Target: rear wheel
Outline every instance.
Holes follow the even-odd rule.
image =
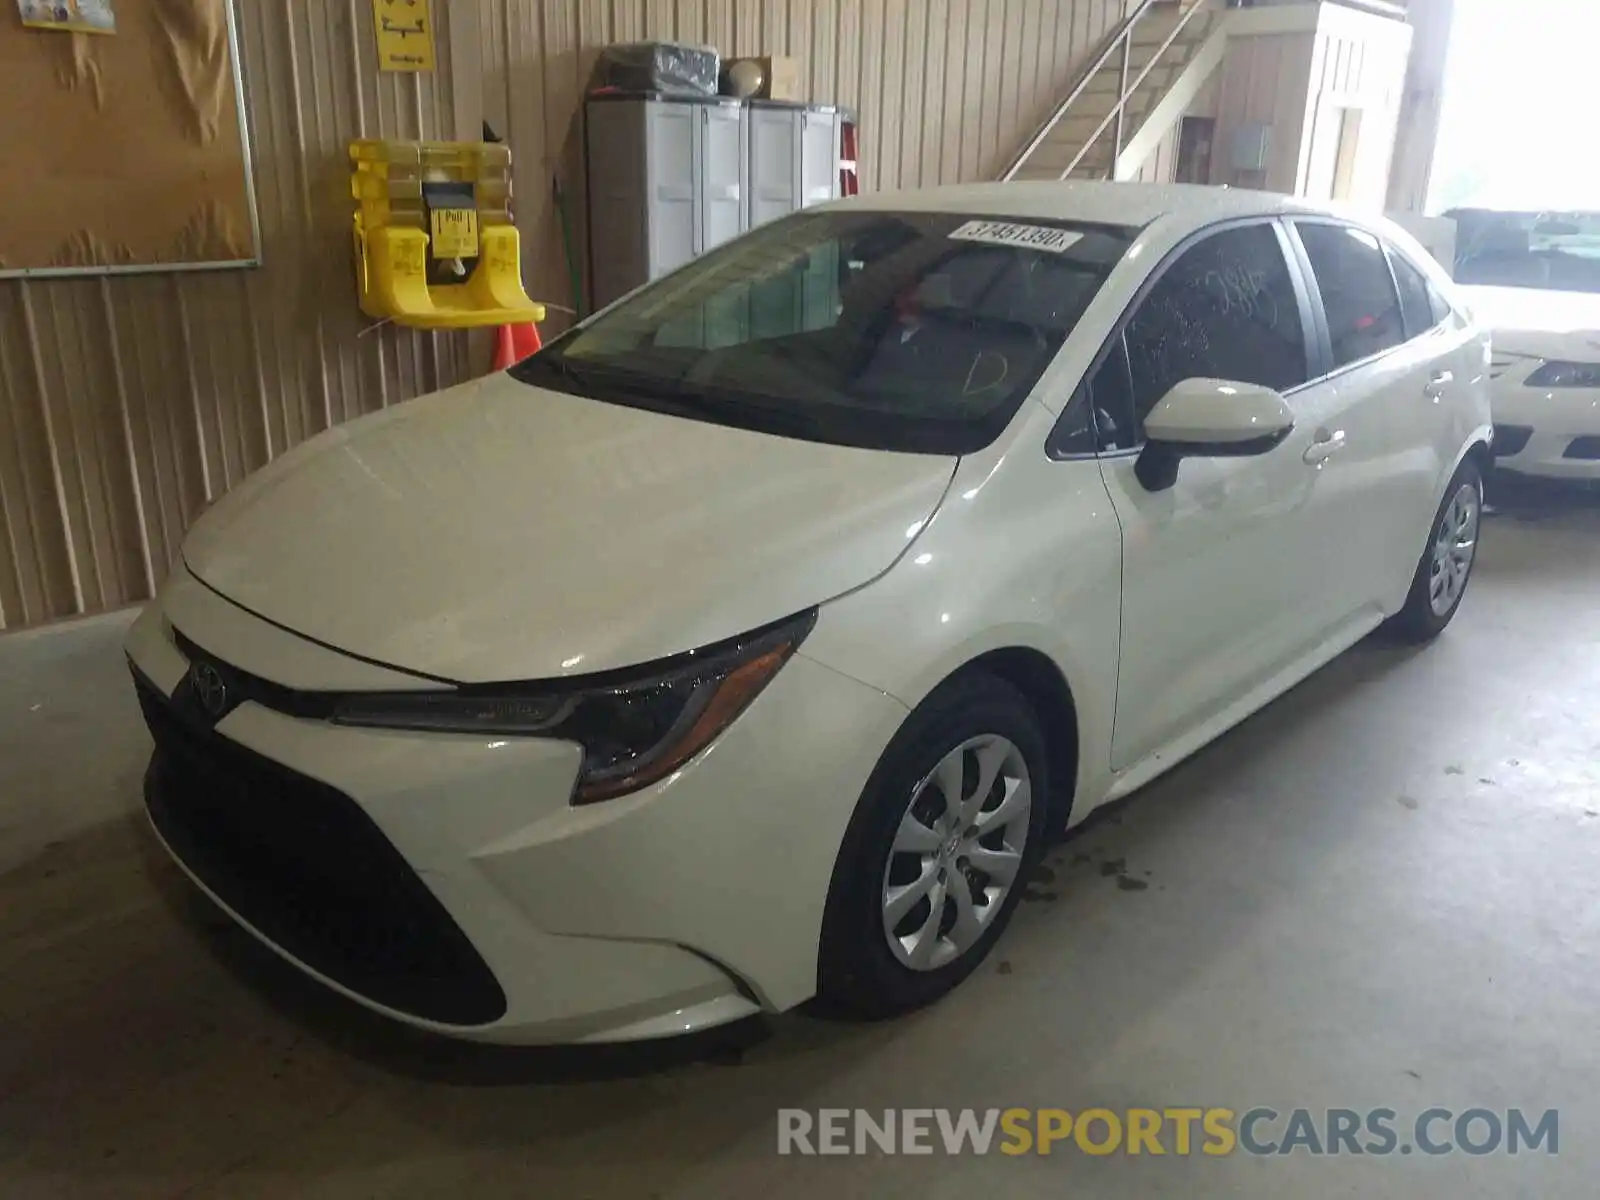
[[[865,790],[844,841],[829,892],[819,963],[819,997],[824,1003],[872,1018],[894,1015],[936,1000],[967,976],[987,955],[1012,913],[1043,839],[1048,794],[1047,756],[1037,720],[1023,696],[1001,679],[975,672],[949,681],[912,714],[885,752]]]
[[[1422,642],[1437,636],[1449,623],[1463,600],[1476,558],[1483,506],[1483,482],[1479,467],[1471,458],[1464,462],[1450,482],[1434,522],[1429,541],[1420,559],[1405,606],[1389,623],[1393,632],[1404,640]]]

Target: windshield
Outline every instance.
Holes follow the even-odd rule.
[[[604,400],[810,440],[911,452],[961,454],[983,447],[1000,433],[1062,344],[1137,231],[1065,222],[1015,221],[941,212],[887,212],[853,209],[801,212],[766,225],[703,256],[566,334],[512,372],[525,382]]]
[[[1600,213],[1496,212],[1481,210],[1456,210],[1447,214],[1457,222],[1456,278],[1459,283],[1592,293],[1600,293]]]

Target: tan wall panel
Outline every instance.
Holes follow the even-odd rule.
[[[1314,34],[1289,33],[1231,38],[1219,76],[1216,98],[1217,130],[1210,182],[1216,184],[1253,185],[1287,193],[1297,192],[1303,169],[1301,164],[1306,101],[1313,69],[1313,52],[1318,42]],[[1264,180],[1250,178],[1250,173],[1235,171],[1231,162],[1235,131],[1248,124],[1266,124],[1272,127],[1269,161]]]
[[[204,506],[267,461],[327,427],[481,372],[484,339],[375,326],[356,309],[350,265],[346,143],[353,137],[473,137],[484,118],[514,150],[516,210],[530,294],[570,308],[573,300],[553,191],[555,177],[564,182],[579,262],[588,258],[582,191],[580,98],[603,44],[648,37],[710,42],[727,54],[791,53],[802,57],[814,100],[852,106],[862,117],[862,187],[920,186],[993,177],[1042,118],[1122,12],[1120,0],[436,0],[438,70],[424,75],[380,74],[375,68],[370,0],[321,0],[313,4],[236,0],[265,264],[258,271],[0,283],[0,630],[111,608],[147,597],[178,555],[182,535]]]
[[[148,596],[177,556],[182,533],[207,503],[277,454],[327,426],[457,380],[471,372],[462,338],[373,326],[356,308],[351,270],[346,144],[354,136],[455,137],[456,96],[449,46],[457,7],[438,0],[439,70],[426,76],[379,75],[375,69],[369,0],[277,4],[238,0],[241,52],[264,250],[261,270],[0,283],[0,630],[111,608]]]

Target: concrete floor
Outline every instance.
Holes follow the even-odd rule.
[[[1563,492],[1553,505],[1529,496],[1489,524],[1474,592],[1448,635],[1420,653],[1366,643],[1141,795],[1097,819],[1054,853],[994,960],[943,1005],[901,1022],[864,1027],[793,1015],[706,1042],[613,1052],[487,1052],[410,1037],[307,985],[240,934],[210,921],[153,849],[135,814],[145,743],[119,657],[120,618],[0,638],[0,1196],[31,1197],[721,1197],[966,1197],[986,1186],[1009,1196],[1592,1196],[1600,1161],[1600,766],[1600,502]],[[1408,1118],[1431,1106],[1560,1108],[1560,1156],[1327,1159],[1092,1157],[777,1159],[776,1107],[1182,1106],[1395,1108]]]

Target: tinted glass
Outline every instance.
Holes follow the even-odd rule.
[[[1093,454],[1099,449],[1092,409],[1091,390],[1087,382],[1073,397],[1052,430],[1047,445],[1047,451],[1054,456]]]
[[[1417,337],[1439,323],[1433,312],[1428,282],[1423,274],[1399,252],[1390,247],[1390,260],[1399,289],[1406,331],[1412,337]]]
[[[1081,386],[1053,431],[1048,448],[1052,454],[1060,455],[1105,452],[1134,448],[1138,443],[1126,352],[1120,335],[1114,341],[1103,362]]]
[[[1285,391],[1307,381],[1307,353],[1297,296],[1274,229],[1264,224],[1221,231],[1186,251],[1163,275],[1137,309],[1126,329],[1135,415],[1140,422],[1173,385],[1187,378],[1208,377],[1254,383]]]
[[[965,214],[844,210],[799,213],[761,227],[658,281],[559,340],[512,372],[522,380],[599,399],[807,439],[894,450],[953,454],[971,452],[994,439],[1023,401],[1132,239],[1134,230],[1056,222],[998,222]]]
[[[1403,343],[1406,335],[1396,289],[1383,251],[1376,237],[1352,227],[1301,222],[1298,226],[1325,306],[1335,366],[1347,365]]]
[[[1098,450],[1105,451],[1128,449],[1138,444],[1139,438],[1125,339],[1119,336],[1091,382],[1090,395],[1094,408]]]

